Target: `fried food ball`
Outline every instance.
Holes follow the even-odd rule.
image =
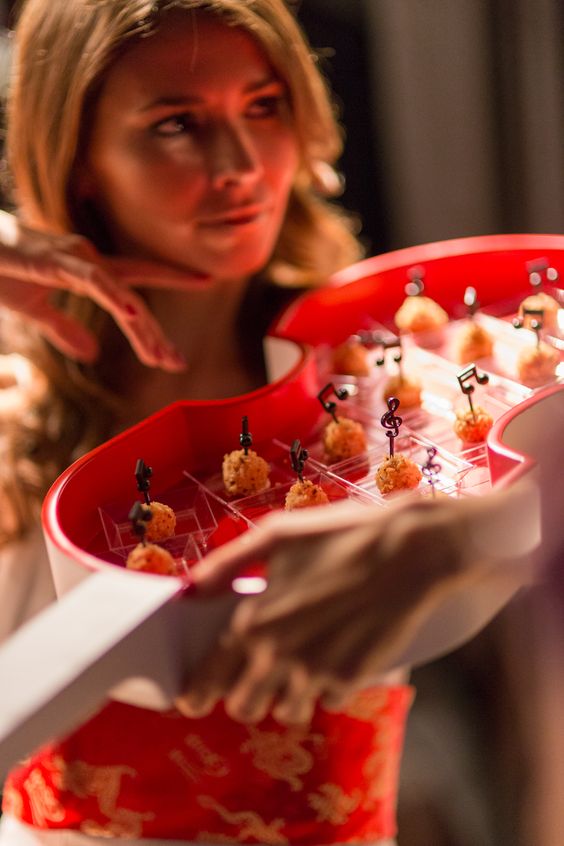
[[[523,320],[523,325],[527,328],[531,328],[531,323],[535,319],[535,315],[524,314],[524,309],[539,310],[543,310],[543,328],[550,332],[556,331],[558,327],[558,317],[559,303],[551,296],[542,291],[527,297],[521,302],[519,309],[519,315]]]
[[[457,335],[454,344],[454,356],[457,362],[461,364],[466,364],[472,362],[477,359],[491,355],[494,343],[492,336],[484,327],[472,320],[466,322]]]
[[[244,496],[252,495],[264,491],[270,487],[269,476],[270,468],[267,462],[254,451],[249,449],[246,455],[244,448],[225,455],[223,460],[222,471],[223,481],[226,492],[231,495]]]
[[[151,501],[150,505],[143,506],[144,510],[148,509],[151,513],[151,519],[146,522],[145,536],[146,540],[151,542],[163,540],[174,535],[176,524],[176,515],[172,508],[166,504],[155,501]]]
[[[361,423],[345,417],[340,417],[338,421],[332,420],[326,426],[323,433],[323,440],[325,451],[331,463],[358,455],[367,450],[367,440],[364,428]]]
[[[347,341],[334,349],[332,355],[332,371],[337,374],[350,375],[357,377],[365,377],[370,375],[370,365],[366,348],[357,342]]]
[[[395,322],[400,331],[419,332],[426,332],[434,330],[442,326],[448,322],[448,314],[437,302],[427,296],[408,296],[395,314]]]
[[[324,505],[329,503],[329,499],[326,493],[320,485],[315,484],[310,480],[299,480],[292,485],[285,498],[285,510],[289,511],[294,509],[301,508]]]
[[[418,465],[402,453],[398,453],[391,456],[387,456],[378,467],[375,478],[376,483],[378,488],[383,495],[399,490],[413,489],[417,488],[422,478],[422,473]]]
[[[525,384],[531,387],[536,387],[544,384],[549,381],[555,376],[556,368],[559,362],[559,355],[556,349],[541,341],[538,345],[527,347],[523,349],[519,355],[517,362],[517,370],[519,379]]]
[[[455,421],[453,427],[455,433],[459,439],[466,443],[478,443],[484,441],[493,424],[493,418],[489,413],[479,406],[476,406],[473,413],[470,408],[457,411]]]
[[[382,393],[382,397],[385,401],[392,396],[396,397],[399,401],[403,409],[412,408],[421,405],[421,393],[422,387],[418,380],[402,375],[397,375],[390,378],[386,383]]]
[[[126,568],[137,571],[162,575],[178,575],[178,570],[177,565],[171,554],[164,548],[155,544],[149,543],[139,543],[129,554],[126,563]]]

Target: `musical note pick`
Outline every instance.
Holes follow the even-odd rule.
[[[338,419],[336,415],[337,404],[334,402],[326,398],[333,392],[337,398],[341,400],[348,398],[349,394],[346,388],[336,388],[332,382],[330,382],[318,393],[317,397],[325,410],[332,416],[334,421],[338,424]]]
[[[385,435],[389,438],[389,454],[392,458],[394,454],[394,442],[399,433],[399,428],[403,422],[401,417],[395,414],[400,404],[399,398],[391,397],[387,401],[388,411],[381,416],[381,425],[388,430]]]
[[[386,359],[386,353],[388,350],[397,349],[397,353],[394,355],[393,360],[398,366],[400,376],[402,376],[402,342],[400,336],[393,336],[386,339],[380,338],[374,345],[381,347],[381,353],[374,363],[378,366],[384,366]]]
[[[541,338],[540,335],[544,325],[544,309],[535,309],[524,306],[522,309],[522,315],[513,320],[513,326],[518,329],[523,328],[523,326],[527,326],[536,333],[536,346],[539,347]]]
[[[300,481],[303,482],[303,471],[305,463],[309,456],[309,452],[301,446],[299,439],[295,439],[292,443],[290,451],[291,464],[293,469],[296,473]]]
[[[480,374],[479,375],[475,364],[471,364],[458,374],[457,377],[462,393],[467,397],[472,415],[475,421],[476,417],[471,396],[475,389],[474,385],[469,383],[471,379],[475,378],[476,382],[481,385],[489,383],[489,376],[484,373]]]
[[[475,288],[469,285],[465,290],[463,300],[468,312],[469,316],[472,317],[474,316],[480,304],[477,298],[477,292]]]
[[[128,517],[132,524],[132,531],[141,538],[141,543],[146,544],[145,535],[147,527],[147,523],[152,519],[152,514],[151,509],[146,507],[141,502],[136,501],[130,510]]]
[[[136,463],[134,474],[137,482],[137,489],[143,494],[146,505],[150,505],[151,500],[149,495],[150,483],[150,479],[153,472],[152,468],[146,465],[143,459],[138,459]]]
[[[540,288],[544,280],[551,282],[556,282],[559,278],[559,274],[555,267],[550,266],[549,261],[545,258],[541,258],[526,262],[526,268],[530,284],[536,289]]]
[[[250,446],[252,446],[253,441],[251,433],[249,432],[248,423],[248,417],[243,415],[242,420],[242,430],[239,438],[241,447],[244,449],[244,454],[248,456],[248,450]]]
[[[422,265],[417,265],[410,268],[407,272],[408,282],[405,286],[405,292],[407,296],[418,296],[422,294],[424,289],[424,282],[425,270]]]
[[[432,490],[432,496],[435,497],[436,493],[435,487],[437,479],[436,479],[442,468],[441,463],[433,462],[438,450],[434,447],[428,447],[427,450],[428,459],[426,463],[422,465],[422,472],[427,478]]]

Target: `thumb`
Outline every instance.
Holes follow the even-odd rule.
[[[266,556],[269,550],[268,535],[259,528],[255,528],[213,551],[191,569],[191,575],[197,594],[204,596],[213,595],[231,589],[231,584],[236,577],[244,574],[246,567],[258,562]]]

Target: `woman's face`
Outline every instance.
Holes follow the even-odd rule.
[[[172,13],[155,34],[136,43],[110,67],[96,105],[84,169],[78,176],[79,193],[92,199],[103,216],[118,251],[126,255],[163,261],[198,271],[217,279],[247,276],[261,269],[270,257],[278,237],[298,163],[298,147],[289,112],[285,87],[274,73],[260,46],[245,30],[229,27],[210,15]]]

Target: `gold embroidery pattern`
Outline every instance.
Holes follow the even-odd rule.
[[[82,822],[80,828],[85,833],[95,833],[99,836],[109,836],[134,838],[141,836],[143,822],[155,818],[152,812],[138,812],[117,806],[123,776],[133,777],[137,775],[136,771],[130,767],[117,765],[107,766],[97,766],[78,761],[66,763],[63,773],[63,788],[82,799],[92,797],[96,799],[100,812],[110,820],[106,825],[87,820]]]
[[[223,821],[238,828],[236,840],[241,843],[253,837],[258,843],[271,844],[288,844],[288,839],[279,832],[284,823],[283,819],[277,817],[269,825],[254,811],[231,812],[216,801],[213,797],[203,795],[198,797],[197,801],[203,808],[215,811]]]
[[[185,743],[187,747],[197,753],[204,767],[204,774],[220,778],[229,774],[230,770],[226,760],[221,756],[210,749],[198,735],[190,734],[185,737]]]
[[[64,819],[65,813],[64,809],[59,802],[53,790],[47,783],[40,769],[34,768],[29,773],[23,783],[23,787],[26,792],[29,799],[32,818],[34,825],[42,827],[49,822],[60,822]]]
[[[308,803],[312,809],[317,811],[317,822],[327,822],[332,825],[343,825],[358,807],[362,797],[361,791],[357,788],[350,795],[346,794],[338,784],[326,783],[318,788],[319,792],[308,794]]]
[[[336,713],[364,722],[372,723],[377,713],[386,707],[388,703],[388,690],[380,688],[376,688],[360,692],[344,704],[332,709],[326,709],[332,713]]]
[[[374,750],[366,760],[362,770],[367,782],[368,787],[363,804],[364,809],[369,809],[390,794],[395,784],[399,766],[397,727],[394,733],[394,722],[389,715],[382,717],[374,736]]]
[[[21,794],[9,781],[4,787],[3,800],[3,811],[17,818],[22,818],[24,811],[23,798]]]
[[[189,749],[198,755],[198,763],[191,762],[181,749],[172,749],[168,754],[169,759],[177,766],[188,780],[198,782],[203,774],[216,778],[226,777],[230,771],[227,761],[208,747],[198,735],[191,734],[186,736],[184,742]]]
[[[274,732],[262,731],[253,726],[248,726],[250,737],[240,747],[240,752],[252,754],[253,758],[253,764],[257,769],[275,779],[286,781],[294,792],[303,788],[303,781],[298,777],[307,773],[312,769],[314,762],[313,754],[300,744],[308,741],[318,745],[323,743],[323,735],[308,734],[302,729],[289,729],[281,734]]]

